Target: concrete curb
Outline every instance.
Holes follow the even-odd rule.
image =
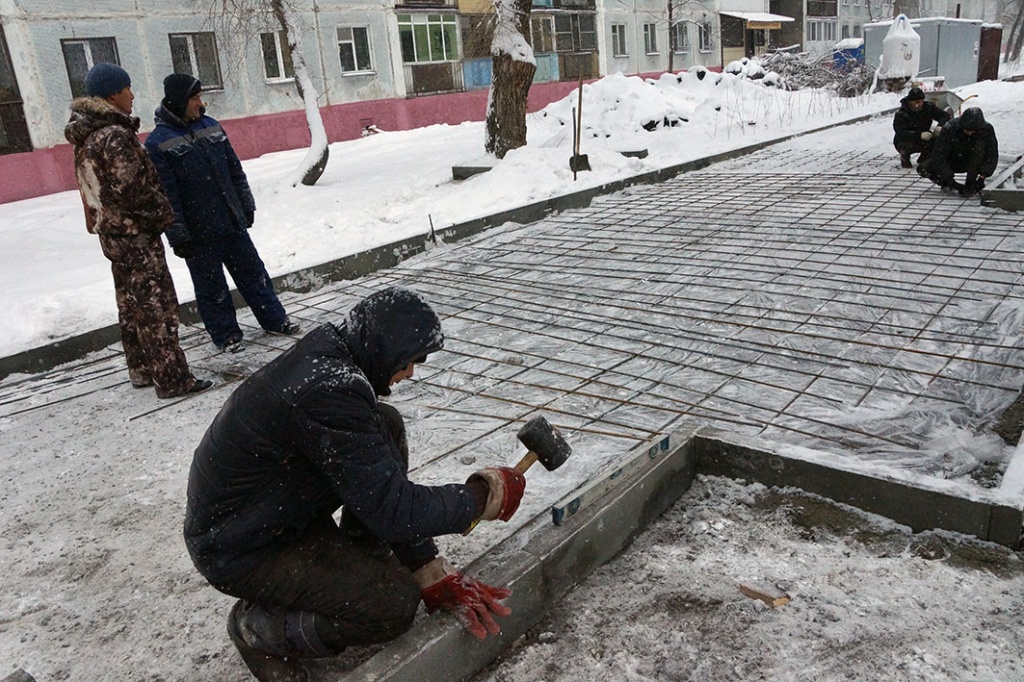
[[[422,682],[426,680],[462,680],[475,674],[498,656],[541,619],[548,609],[601,565],[610,560],[690,488],[695,474],[696,459],[692,445],[697,426],[678,430],[670,435],[669,452],[655,463],[624,480],[560,526],[555,526],[547,515],[537,517],[468,567],[467,572],[491,584],[511,587],[512,595],[504,602],[513,609],[510,616],[500,619],[501,634],[481,641],[466,632],[451,616],[440,612],[418,621],[416,626],[342,679],[367,682]],[[647,451],[648,444],[637,450]]]
[[[539,621],[568,592],[630,544],[634,538],[687,491],[698,474],[725,476],[759,483],[771,487],[794,487],[888,518],[917,532],[934,529],[955,531],[1016,549],[1020,546],[1022,518],[1021,499],[981,489],[966,499],[944,483],[881,467],[862,470],[846,466],[831,454],[801,449],[798,457],[767,440],[730,433],[690,423],[671,434],[666,454],[626,476],[557,526],[546,515],[535,518],[466,569],[491,584],[512,587],[513,593],[506,602],[514,612],[501,620],[502,634],[482,641],[473,638],[450,616],[440,613],[420,619],[414,628],[343,677],[346,682],[421,682],[425,680],[464,680],[478,673]],[[651,444],[643,444],[623,460],[624,465],[651,450]]]
[[[721,153],[533,203],[436,230],[437,239],[446,243],[454,243],[509,222],[523,224],[534,222],[556,212],[587,207],[596,197],[616,192],[635,185],[660,183],[681,174],[705,168],[716,163],[743,156],[791,139],[837,127],[861,122],[893,113],[895,108],[768,140]],[[392,267],[434,246],[429,234],[422,234],[277,277],[272,280],[277,291],[306,292],[331,282],[355,279],[383,269]],[[0,380],[14,373],[43,372],[119,342],[120,334],[118,325],[111,325],[0,359]],[[180,318],[183,323],[198,323],[199,319],[194,300],[180,305]],[[244,305],[239,295],[233,290],[236,307]]]

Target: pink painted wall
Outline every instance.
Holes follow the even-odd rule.
[[[466,92],[411,98],[377,100],[336,105],[321,109],[328,140],[334,142],[360,138],[363,127],[362,120],[367,119],[382,130],[406,130],[441,123],[453,124],[484,119],[488,92],[487,88]],[[64,144],[56,147],[25,153],[0,156],[0,204],[77,188],[71,145]],[[253,158],[266,153],[305,147],[309,144],[310,138],[303,110],[221,121],[241,159]],[[578,86],[572,82],[557,82],[531,85],[527,110],[534,112],[565,96]]]

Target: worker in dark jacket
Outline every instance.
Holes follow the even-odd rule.
[[[466,532],[481,520],[509,520],[519,506],[526,479],[512,467],[479,470],[466,483],[424,487],[407,479],[408,452],[403,419],[396,409],[378,401],[396,383],[413,375],[414,366],[444,345],[439,320],[427,303],[411,290],[392,287],[375,293],[357,304],[340,325],[321,325],[239,387],[223,406],[197,448],[189,477],[184,536],[194,564],[216,589],[239,598],[229,617],[228,631],[250,670],[258,680],[299,681],[308,679],[299,659],[332,656],[347,646],[389,641],[410,627],[421,597],[430,612],[439,608],[451,611],[479,638],[500,631],[492,616],[511,613],[500,601],[511,593],[463,575],[439,555],[432,537]],[[340,527],[331,516],[342,507]]]
[[[243,334],[237,322],[234,306],[224,272],[225,267],[262,328],[273,333],[297,334],[301,328],[289,319],[275,292],[265,266],[247,232],[254,222],[255,204],[246,176],[228,138],[218,122],[205,114],[200,81],[191,75],[171,74],[164,81],[165,96],[155,114],[156,127],[146,140],[145,146],[158,171],[174,212],[174,221],[167,231],[167,238],[175,254],[186,260],[194,286],[198,311],[214,344],[223,350],[236,353],[244,349]]]
[[[936,142],[930,164],[930,178],[945,191],[957,191],[964,196],[974,195],[983,189],[985,179],[993,174],[998,164],[998,142],[992,125],[985,121],[982,110],[975,106],[963,112],[961,116],[944,126]],[[966,173],[964,185],[957,182],[953,176],[958,173]]]
[[[901,105],[895,114],[893,121],[894,135],[893,143],[900,156],[902,168],[912,168],[911,154],[918,153],[918,172],[924,176],[927,171],[927,163],[931,154],[934,141],[933,122],[942,127],[952,116],[927,100],[923,92],[919,87],[913,87],[901,101]]]

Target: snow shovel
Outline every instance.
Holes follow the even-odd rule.
[[[587,155],[579,153],[581,136],[582,106],[582,72],[580,78],[578,92],[578,108],[572,108],[573,118],[573,155],[570,159],[569,166],[573,173],[574,182],[578,171],[590,171],[591,169]]]

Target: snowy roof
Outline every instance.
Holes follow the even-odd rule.
[[[727,11],[720,11],[720,14],[742,19],[749,22],[759,22],[763,23],[784,22],[794,21],[794,18],[765,12],[749,12]]]

